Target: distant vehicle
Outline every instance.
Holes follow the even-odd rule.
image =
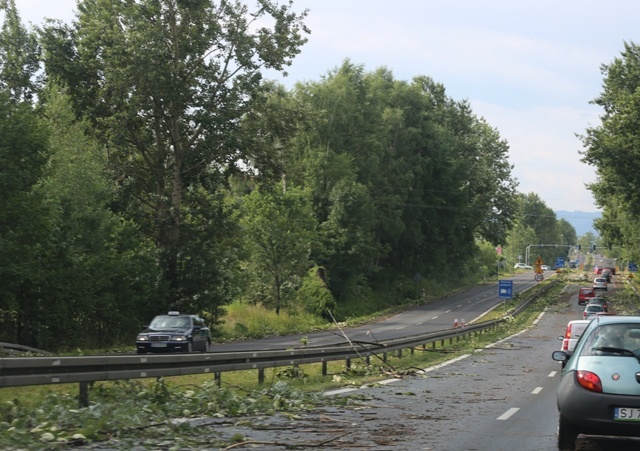
[[[598,277],[594,279],[593,285],[593,289],[596,290],[603,290],[607,291],[608,287],[606,279],[602,277]]]
[[[541,269],[544,271],[547,271],[551,269],[548,265],[541,265]]]
[[[608,307],[607,303],[605,299],[601,297],[594,297],[588,300],[587,306],[590,305],[595,304],[603,306],[604,312],[608,312]]]
[[[558,450],[575,450],[577,435],[582,434],[605,436],[640,437],[640,384],[638,378],[640,351],[640,316],[606,316],[590,322],[577,344],[572,355],[562,351],[553,351],[552,358],[565,364],[557,391],[557,405],[559,413],[558,442]],[[614,449],[613,444],[609,447],[603,444],[602,449]]]
[[[137,353],[179,351],[190,353],[194,351],[208,351],[211,343],[211,333],[209,328],[205,324],[204,320],[197,315],[189,314],[181,314],[176,311],[170,311],[168,314],[156,316],[146,328],[138,334],[136,341]]]
[[[583,312],[583,319],[588,320],[595,318],[598,313],[604,313],[605,311],[604,307],[600,305],[596,304],[590,304],[592,305],[587,305],[584,311]]]
[[[583,288],[579,288],[578,299],[578,304],[580,305],[584,305],[588,303],[588,300],[596,296],[596,294],[593,288],[591,287],[581,287]]]
[[[602,272],[602,277],[606,279],[607,283],[611,283],[611,282],[613,275],[611,270],[607,268],[605,268]]]
[[[514,269],[533,269],[532,266],[528,265],[527,265],[524,263],[517,263],[514,265]]]
[[[572,320],[567,324],[564,336],[560,336],[559,339],[562,339],[561,351],[564,351],[568,355],[572,354],[579,339],[581,337],[583,332],[591,321],[589,320]],[[567,362],[562,362],[562,367],[563,369]]]

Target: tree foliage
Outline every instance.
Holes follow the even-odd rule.
[[[0,37],[0,70],[5,72],[0,114],[0,156],[4,211],[0,221],[0,271],[6,277],[0,307],[10,335],[25,343],[53,346],[56,337],[68,347],[127,342],[153,314],[171,309],[196,311],[215,324],[231,299],[260,303],[275,309],[303,309],[328,318],[353,300],[370,301],[372,293],[389,293],[394,302],[419,295],[416,279],[448,274],[453,281],[468,276],[491,276],[497,268],[495,245],[505,244],[508,252],[519,254],[531,243],[574,239],[567,224],[558,224],[552,211],[535,195],[519,196],[508,159],[509,146],[496,129],[474,113],[468,102],[451,99],[443,86],[426,75],[398,81],[386,66],[370,71],[347,60],[316,81],[300,82],[289,90],[262,77],[266,69],[284,72],[306,41],[306,11],[295,13],[292,3],[258,0],[252,10],[241,0],[82,0],[75,23],[48,22],[38,31],[42,53],[19,21],[13,0],[0,0],[7,14]],[[34,82],[34,69],[42,62],[44,86]],[[17,55],[15,45],[24,45],[25,53]],[[15,254],[25,255],[19,263],[10,258]],[[37,110],[23,100],[37,101]]]
[[[315,233],[316,225],[306,193],[296,188],[290,188],[285,191],[274,189],[269,190],[265,189],[257,189],[243,199],[243,213],[240,220],[248,250],[248,268],[255,277],[250,278],[257,292],[263,294],[262,302],[273,307],[278,314],[283,303],[283,287],[301,279],[311,265],[309,258],[316,239]],[[290,297],[294,296],[295,291],[291,291]]]
[[[581,136],[584,146],[583,161],[595,167],[597,175],[597,180],[589,185],[598,205],[603,208],[603,216],[594,224],[608,245],[623,245],[628,251],[627,257],[635,260],[639,259],[637,226],[640,220],[640,123],[640,47],[632,42],[625,42],[622,53],[610,63],[601,65],[603,77],[603,91],[591,102],[601,107],[603,111],[600,117],[600,124],[587,128],[585,134]]]
[[[0,0],[0,12],[4,13],[5,18],[0,31],[0,89],[9,93],[11,99],[16,102],[25,101],[31,103],[37,90],[37,85],[33,77],[40,68],[40,50],[36,34],[25,27],[22,23],[15,4],[15,0]]]
[[[42,273],[41,259],[47,242],[48,214],[46,205],[36,188],[45,171],[49,155],[48,137],[46,128],[42,121],[38,118],[30,104],[12,102],[9,93],[0,90],[0,177],[0,190],[3,194],[0,199],[0,277],[4,281],[0,285],[0,331],[7,341],[21,337],[25,318],[24,307],[33,304],[44,305],[45,301],[39,289]]]
[[[251,110],[254,98],[260,87],[262,69],[284,70],[304,43],[307,30],[302,21],[307,12],[295,13],[291,7],[264,0],[257,1],[257,10],[252,11],[241,1],[205,1],[145,0],[137,2],[124,2],[117,0],[86,0],[79,5],[78,21],[72,29],[51,25],[45,32],[47,75],[58,77],[68,84],[76,108],[96,124],[101,136],[111,144],[109,163],[121,187],[119,208],[130,218],[134,219],[158,245],[163,278],[158,295],[173,307],[198,308],[204,304],[213,308],[226,300],[213,296],[220,293],[204,277],[196,280],[181,272],[189,267],[185,250],[192,237],[185,236],[187,215],[197,207],[188,204],[192,192],[215,190],[220,181],[220,174],[248,156],[239,130],[240,118]],[[223,263],[214,259],[204,263],[213,271]],[[198,219],[200,226],[215,224],[214,217]],[[195,298],[202,300],[197,306],[192,302]],[[187,278],[192,285],[184,286]]]

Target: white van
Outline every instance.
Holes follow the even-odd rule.
[[[581,336],[585,329],[591,321],[589,320],[572,320],[567,324],[564,336],[559,337],[562,341],[562,345],[561,350],[568,354],[568,355],[572,354],[578,340]],[[563,369],[565,363],[563,361]]]

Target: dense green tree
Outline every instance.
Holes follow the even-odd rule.
[[[533,243],[537,242],[537,237],[534,229],[522,221],[518,221],[510,231],[507,240],[508,245],[503,248],[503,252],[507,260],[507,262],[512,268],[514,264],[521,262],[526,263],[527,253],[527,248]],[[530,255],[530,261],[527,263],[531,264],[532,260]],[[531,248],[529,248],[529,252],[531,252]]]
[[[48,213],[45,202],[36,189],[38,182],[44,173],[49,154],[48,137],[46,128],[36,115],[30,104],[12,102],[9,93],[0,91],[0,172],[0,252],[0,333],[8,342],[25,337],[24,325],[26,320],[22,307],[32,302],[38,302],[44,307],[46,303],[39,288],[42,275],[40,261],[43,255],[42,243],[47,239],[48,221]]]
[[[595,167],[597,175],[596,181],[589,185],[598,205],[603,209],[602,217],[594,223],[602,238],[602,245],[608,247],[622,246],[626,251],[623,257],[632,260],[638,261],[640,254],[637,250],[640,239],[637,231],[640,224],[640,178],[639,174],[640,136],[638,129],[640,122],[640,47],[632,42],[625,42],[622,53],[610,63],[601,65],[603,77],[603,90],[593,103],[601,107],[600,124],[586,129],[586,133],[581,136],[584,146],[583,161]]]
[[[22,343],[37,337],[39,347],[105,346],[132,340],[142,323],[156,312],[144,301],[151,297],[157,275],[152,244],[142,239],[135,224],[113,214],[109,207],[112,200],[113,185],[105,175],[105,152],[87,132],[89,127],[87,121],[76,121],[68,97],[59,87],[52,85],[43,92],[42,99],[45,105],[42,112],[50,133],[50,156],[45,174],[36,188],[47,204],[49,229],[47,239],[39,243],[43,250],[41,258],[39,287],[46,302],[40,306],[32,300],[21,306],[27,313],[29,330]],[[35,304],[41,311],[31,310]]]
[[[484,238],[496,244],[504,240],[516,210],[515,187],[507,160],[508,147],[495,130],[475,116],[466,102],[456,102],[447,97],[443,87],[427,77],[417,77],[411,82],[395,80],[391,72],[384,67],[367,74],[362,67],[347,60],[339,67],[329,72],[322,81],[297,85],[293,94],[316,110],[314,127],[293,142],[299,146],[293,160],[307,163],[303,171],[297,171],[296,181],[312,189],[316,215],[326,238],[326,253],[317,258],[331,276],[331,286],[340,294],[352,281],[393,279],[401,272],[406,277],[450,267],[458,270],[472,259],[477,249],[476,238]]]
[[[257,10],[251,12],[242,1],[209,1],[144,0],[123,2],[119,0],[85,0],[79,4],[78,20],[71,28],[52,24],[43,31],[47,75],[58,77],[68,85],[76,107],[94,123],[101,136],[111,142],[109,164],[121,187],[119,207],[157,243],[163,275],[163,304],[190,308],[215,307],[226,300],[215,297],[220,292],[212,286],[219,278],[192,280],[188,287],[179,284],[188,276],[180,272],[189,266],[183,259],[194,257],[184,250],[197,248],[186,244],[191,238],[185,236],[185,217],[191,210],[187,193],[196,192],[201,185],[210,193],[221,183],[220,174],[252,156],[238,131],[242,117],[251,111],[261,84],[263,69],[283,70],[299,52],[308,31],[302,21],[307,13],[293,13],[291,4],[283,6],[269,0],[257,0]],[[205,254],[215,259],[205,264],[214,273],[224,264],[213,252]],[[198,219],[199,226],[216,227],[215,217]]]
[[[534,229],[536,240],[530,243],[530,259],[529,263],[539,255],[541,256],[545,264],[552,265],[557,257],[563,256],[567,256],[567,248],[559,248],[554,245],[562,244],[560,234],[558,227],[558,221],[554,211],[546,205],[544,201],[536,193],[521,194],[522,208],[521,212],[523,223]]]
[[[557,226],[560,236],[560,243],[558,244],[575,246],[578,242],[577,235],[576,231],[572,224],[563,218],[558,221]]]
[[[36,83],[34,78],[40,67],[39,48],[37,37],[35,33],[25,28],[21,21],[14,0],[0,0],[0,13],[4,13],[4,19],[0,33],[0,89],[9,93],[11,98],[14,102],[25,101],[32,101],[36,92]]]
[[[277,188],[271,189],[257,189],[243,198],[240,222],[246,239],[245,243],[248,248],[247,266],[255,293],[261,294],[260,302],[272,307],[279,313],[285,299],[292,299],[295,295],[295,289],[299,288],[301,279],[313,264],[309,259],[317,238],[315,230],[317,225],[308,198],[308,194],[301,190],[291,187],[285,191]],[[289,288],[289,294],[283,294],[283,287]],[[255,296],[250,289],[249,296]]]
[[[625,42],[621,56],[608,65],[602,65],[601,70],[604,75],[603,92],[592,102],[603,108],[600,125],[588,128],[582,138],[586,149],[582,160],[596,167],[598,178],[590,187],[599,205],[605,208],[611,195],[619,197],[634,216],[640,216],[640,134],[639,130],[640,112],[640,48],[637,44]]]

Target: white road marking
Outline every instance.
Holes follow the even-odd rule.
[[[533,394],[539,394],[543,389],[543,387],[537,387],[530,393]]]
[[[435,316],[433,317],[432,318],[432,319],[436,319],[440,316]]]
[[[544,311],[540,313],[538,317],[534,320],[532,324],[535,325],[539,322],[540,319],[544,316],[545,312]]]
[[[510,418],[512,416],[518,411],[521,409],[519,408],[511,408],[508,410],[500,416],[495,419],[500,420],[506,420]]]
[[[555,377],[555,376],[557,373],[557,371],[551,371],[548,376],[548,377],[552,378],[550,377]]]
[[[423,369],[425,373],[433,371],[441,368],[446,366],[450,364],[466,358],[470,356],[470,354],[466,354],[453,359],[452,359],[436,365]]]

